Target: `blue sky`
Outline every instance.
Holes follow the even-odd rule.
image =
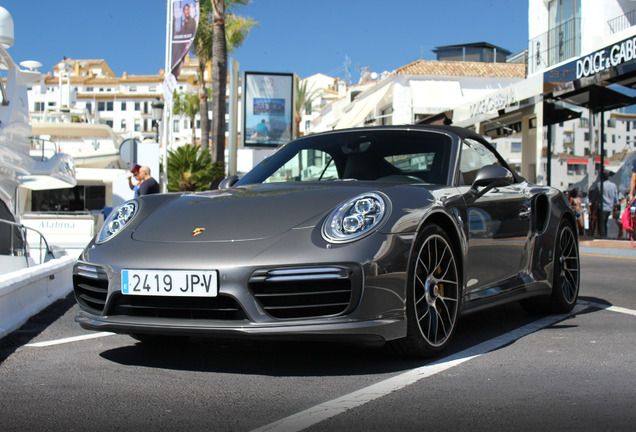
[[[429,60],[436,59],[432,49],[439,46],[478,42],[487,42],[516,53],[526,48],[528,36],[528,0],[522,0],[287,0],[254,0],[251,4],[240,9],[240,15],[248,16],[259,22],[259,27],[254,28],[245,42],[232,56],[239,61],[241,71],[296,72],[302,79],[317,72],[344,78],[345,57],[349,57],[352,80],[357,83],[363,66],[374,72],[391,71],[421,58]],[[36,60],[44,64],[40,71],[45,73],[65,57],[76,59],[104,58],[118,77],[125,71],[129,74],[155,74],[164,67],[165,45],[166,0],[3,0],[0,4],[13,15],[15,30],[15,45],[8,50],[15,61]]]

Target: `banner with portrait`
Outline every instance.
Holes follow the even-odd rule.
[[[243,108],[243,146],[278,146],[291,142],[293,121],[293,73],[275,73],[245,72],[243,80],[244,87]]]
[[[191,47],[197,31],[199,19],[199,0],[172,0],[172,21],[171,44],[170,69],[175,78],[179,76],[182,66],[183,60]]]

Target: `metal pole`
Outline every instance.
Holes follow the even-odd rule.
[[[552,125],[553,124],[548,124],[547,139],[547,157],[546,176],[547,186],[551,186],[551,169],[552,147]],[[550,123],[551,118],[548,118],[548,123]]]
[[[598,199],[599,203],[598,207],[597,218],[599,222],[599,237],[602,231],[607,238],[607,224],[605,223],[601,232],[600,222],[602,224],[603,201],[604,203],[603,194],[603,190],[604,158],[604,140],[605,142],[604,133],[604,111],[601,111],[600,144],[600,154],[599,185],[599,197]]]
[[[161,136],[162,154],[162,163],[161,186],[162,192],[167,192],[167,153],[168,135],[166,132],[168,114],[167,111],[171,110],[171,104],[166,101],[162,115],[162,119],[161,121],[164,132]],[[168,74],[171,73],[170,68],[171,46],[172,18],[172,8],[171,6],[172,0],[167,0],[166,29],[165,67],[164,70],[164,82]]]
[[[228,176],[237,174],[237,146],[238,123],[237,119],[238,109],[238,84],[239,64],[236,59],[230,58],[230,66],[229,89],[230,93],[229,98],[229,123],[228,172]]]

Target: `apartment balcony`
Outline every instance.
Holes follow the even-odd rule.
[[[622,15],[612,19],[607,22],[610,30],[610,34],[612,34],[620,32],[635,25],[636,25],[636,10],[633,10]]]
[[[529,54],[528,59],[528,73],[531,74],[542,71],[569,59],[580,56],[581,52],[581,18],[573,18],[530,40],[528,50]]]

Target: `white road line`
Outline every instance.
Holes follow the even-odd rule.
[[[71,337],[49,341],[39,342],[24,345],[27,347],[45,347],[80,341],[98,338],[114,335],[116,333],[106,332],[100,332],[79,336]]]
[[[65,338],[56,340],[33,343],[24,345],[27,347],[45,347],[80,341],[113,335],[116,333],[106,332],[99,332],[80,336]],[[578,304],[597,307],[606,310],[629,315],[636,316],[636,310],[629,309],[615,306],[608,306],[604,304],[595,302],[581,301],[579,300]],[[474,347],[473,349],[480,347],[485,344]],[[518,330],[526,329],[524,327]],[[492,341],[498,340],[496,338]],[[465,362],[465,359],[461,360]],[[541,320],[536,322],[543,321]],[[460,353],[456,355],[462,354]]]
[[[625,308],[615,306],[611,306],[604,309],[606,309],[607,310],[620,313],[636,316],[636,310],[633,310]]]
[[[578,303],[580,304],[584,304],[600,308],[601,309],[610,311],[629,315],[636,316],[636,310],[615,306],[608,306],[608,305],[596,302],[583,301],[579,300]]]
[[[569,314],[548,316],[495,338],[450,356],[441,359],[435,362],[406,372],[349,394],[318,405],[274,422],[254,430],[253,432],[283,432],[300,431],[325,420],[406,387],[422,379],[429,377],[496,349],[500,348],[534,332],[549,326],[578,313],[587,308],[587,305],[579,304]]]

